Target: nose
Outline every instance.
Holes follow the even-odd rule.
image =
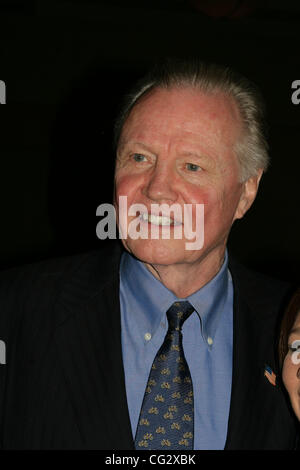
[[[161,163],[159,161],[148,176],[142,191],[145,196],[150,199],[154,201],[161,202],[175,202],[177,198],[176,183],[176,176],[171,166],[167,162]]]

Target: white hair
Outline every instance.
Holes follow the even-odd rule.
[[[117,148],[123,126],[132,109],[143,96],[156,88],[170,89],[176,87],[184,88],[191,87],[208,94],[220,92],[234,100],[239,112],[243,131],[235,146],[235,151],[240,167],[240,181],[245,181],[252,176],[256,175],[259,169],[267,170],[269,163],[268,145],[266,136],[265,107],[261,94],[257,87],[246,78],[229,68],[220,65],[204,63],[198,60],[189,60],[181,61],[168,59],[163,64],[156,67],[140,81],[136,85],[130,94],[126,95],[123,105],[115,126],[115,144]]]

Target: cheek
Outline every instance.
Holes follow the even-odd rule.
[[[202,180],[200,180],[199,186],[195,185],[186,186],[185,190],[188,195],[190,200],[194,200],[194,202],[202,202],[213,205],[214,204],[221,207],[223,206],[232,204],[232,200],[236,199],[239,189],[235,179],[234,178],[222,177],[221,175],[215,176],[204,175]]]
[[[284,360],[282,374],[282,379],[285,386],[289,392],[290,392],[294,382],[294,377],[295,373],[291,358],[288,354]]]
[[[119,174],[117,173],[115,177],[115,191],[116,197],[123,196],[127,196],[129,201],[132,200],[133,197],[137,191],[141,184],[140,178],[126,174]]]
[[[224,193],[223,188],[216,188],[216,186],[211,186],[194,190],[189,192],[189,198],[188,202],[196,204],[204,204],[205,219],[210,220],[216,220],[220,222],[220,217],[226,217],[227,210],[230,206],[227,202]]]
[[[213,188],[205,187],[189,186],[182,189],[181,193],[185,204],[203,204],[207,206],[211,205],[216,198],[215,190]]]
[[[192,215],[193,219],[192,226],[193,231],[195,231],[199,224],[204,224],[204,230],[205,234],[204,239],[207,239],[208,234],[215,230],[219,226],[221,218],[222,212],[222,204],[220,194],[217,190],[215,186],[210,186],[206,185],[205,187],[191,187],[187,188],[188,190],[182,193],[183,197],[183,202],[186,204],[193,204]],[[203,204],[204,206],[203,222],[201,222],[201,218],[198,217],[202,213],[202,209],[200,209],[197,217],[196,210],[196,204]]]

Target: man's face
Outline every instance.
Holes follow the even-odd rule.
[[[172,231],[176,228],[171,226],[171,239],[165,239],[161,236],[164,228],[160,227],[160,239],[133,239],[129,237],[123,241],[125,248],[143,262],[153,265],[169,265],[201,262],[207,256],[212,258],[223,255],[228,235],[233,221],[243,215],[255,197],[256,191],[250,198],[245,184],[239,182],[239,165],[233,149],[241,131],[238,112],[234,103],[222,94],[207,95],[191,88],[156,89],[144,97],[132,110],[123,127],[118,147],[115,180],[115,203],[118,215],[119,196],[127,196],[128,207],[133,204],[144,204],[151,214],[151,204],[179,204],[183,212],[184,204],[204,204],[204,246],[199,250],[186,250],[186,243],[190,241],[185,238],[179,239],[172,238]],[[152,224],[160,222],[153,220],[140,222],[146,224],[150,234]],[[128,224],[137,217],[133,215],[128,217]]]

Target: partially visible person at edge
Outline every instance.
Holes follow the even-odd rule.
[[[254,202],[262,175],[267,168],[269,159],[264,129],[264,106],[258,91],[249,81],[225,67],[193,61],[168,61],[139,83],[125,104],[116,128],[115,206],[119,215],[121,197],[127,197],[128,209],[137,203],[144,208],[139,217],[141,231],[156,229],[159,238],[128,236],[95,252],[46,262],[0,274],[0,336],[7,349],[7,360],[0,370],[0,402],[1,444],[3,448],[132,450],[241,449],[293,449],[296,445],[295,419],[288,407],[288,401],[275,381],[275,328],[281,308],[290,289],[288,284],[248,270],[227,251],[227,241],[233,221],[243,217]],[[195,209],[204,205],[204,244],[188,251],[189,236],[175,238],[175,229],[186,224],[186,219],[177,219],[167,211],[175,203],[182,213],[187,205]],[[130,225],[136,217],[126,212],[118,224]],[[171,236],[164,239],[165,225],[170,228]],[[163,210],[153,210],[153,204],[164,206]],[[251,240],[244,240],[245,251]]]
[[[282,372],[282,379],[288,393],[292,407],[298,420],[300,421],[300,288],[298,288],[293,295],[289,303],[282,320],[279,338],[279,362]]]

